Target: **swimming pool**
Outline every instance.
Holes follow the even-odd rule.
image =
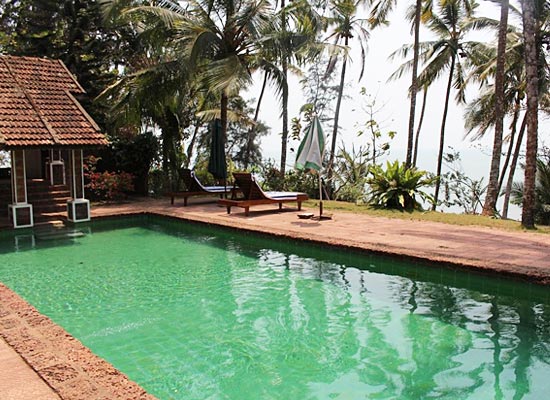
[[[436,398],[447,399],[543,399],[550,391],[550,295],[548,288],[329,249],[156,218],[150,217],[118,221],[97,221],[86,236],[63,241],[43,241],[3,234],[0,244],[0,280],[159,399],[357,399],[361,398],[412,399]]]

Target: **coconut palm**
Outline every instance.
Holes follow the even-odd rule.
[[[465,35],[472,30],[486,27],[494,24],[490,20],[473,18],[462,0],[449,0],[439,4],[437,12],[432,13],[427,23],[427,27],[438,36],[437,40],[420,43],[420,59],[424,61],[425,66],[418,78],[420,85],[430,85],[448,69],[448,80],[440,133],[440,138],[436,176],[440,177],[441,173],[444,147],[446,123],[451,91],[454,81],[454,87],[459,89],[464,83],[465,75],[461,59],[467,57],[479,43],[464,40]],[[440,182],[436,181],[433,209],[436,209],[440,189]],[[396,71],[397,77],[411,66],[409,62]],[[472,13],[475,8],[475,4],[471,0],[469,3]],[[459,92],[458,101],[464,101],[463,93]],[[401,50],[402,54],[407,54],[408,46]]]
[[[416,108],[416,100],[418,89],[418,70],[419,54],[420,32],[420,26],[422,14],[422,0],[415,0],[413,22],[414,37],[412,71],[412,80],[410,88],[410,96],[411,100],[409,114],[408,137],[407,143],[406,166],[414,166],[416,162],[413,152],[414,146],[413,144]],[[397,0],[377,0],[374,3],[370,13],[370,17],[373,28],[387,23],[386,17],[393,9]],[[429,8],[431,8],[431,2],[429,2]],[[424,91],[425,95],[428,92]],[[425,100],[423,104],[425,105]],[[416,137],[418,138],[418,133]]]
[[[209,118],[216,116],[221,118],[223,138],[227,133],[228,109],[228,99],[252,83],[252,73],[270,62],[261,57],[262,45],[266,36],[275,30],[274,12],[268,0],[253,0],[245,2],[229,0],[194,0],[180,3],[174,0],[163,0],[152,4],[143,1],[133,2],[124,11],[125,15],[146,16],[148,21],[154,20],[162,23],[169,34],[169,38],[158,45],[172,50],[178,59],[184,59],[188,74],[199,82],[197,86],[202,90],[219,97],[219,109],[206,114]],[[271,77],[277,77],[276,68],[269,69]]]
[[[496,205],[499,192],[499,183],[500,161],[502,149],[503,126],[505,111],[505,67],[506,39],[508,28],[508,22],[509,0],[501,0],[501,10],[498,34],[498,42],[496,62],[495,82],[494,86],[495,90],[495,103],[494,114],[495,126],[493,148],[488,186],[482,213],[484,215],[494,215],[496,212]]]
[[[502,217],[506,219],[513,178],[526,125],[526,115],[521,118],[521,112],[525,108],[526,86],[525,63],[525,45],[521,31],[510,24],[507,28],[507,45],[504,78],[505,85],[504,92],[504,110],[511,118],[509,141],[509,147],[498,183],[498,193],[504,182],[505,172],[509,174],[505,188],[505,194]],[[468,79],[482,83],[482,91],[480,97],[469,105],[466,115],[466,126],[470,132],[476,128],[478,132],[474,139],[484,135],[486,131],[495,125],[495,94],[494,85],[490,82],[490,78],[496,75],[496,48],[489,46],[478,46],[477,50],[470,59],[473,66],[473,73]],[[549,68],[545,55],[546,43],[550,33],[550,14],[548,8],[542,7],[543,2],[539,0],[537,15],[540,39],[537,41],[539,62],[538,82],[539,100],[543,111],[547,112],[546,104],[550,102],[548,90],[549,78],[546,72]],[[510,9],[518,18],[522,18],[522,12],[511,6]],[[520,120],[522,120],[518,135],[517,143],[513,145]],[[507,169],[510,163],[509,172]]]
[[[284,177],[286,168],[287,148],[289,131],[288,124],[288,110],[289,88],[287,82],[289,71],[296,70],[300,65],[317,57],[317,47],[316,39],[321,26],[320,18],[310,3],[304,0],[289,1],[289,5],[283,0],[280,3],[280,8],[275,18],[278,22],[276,31],[266,37],[262,47],[265,57],[280,67],[280,81],[279,90],[281,97],[281,109],[282,125],[280,171]],[[266,80],[264,79],[262,93],[258,102],[259,107],[265,86]]]
[[[428,20],[432,13],[433,1],[414,0],[414,4],[410,7],[407,17],[412,23],[412,28],[414,32],[413,55],[412,62],[410,66],[412,73],[411,85],[409,89],[411,102],[410,103],[408,133],[406,160],[407,166],[415,166],[419,134],[422,123],[421,121],[417,127],[416,138],[414,132],[415,127],[416,99],[418,91],[421,87],[418,80],[418,70],[420,46],[420,23]],[[370,14],[370,19],[373,27],[388,24],[387,16],[393,9],[396,4],[396,0],[377,0],[373,2]],[[474,3],[468,0],[462,0],[463,8],[467,15],[470,16],[473,10]],[[423,87],[424,92],[421,119],[422,119],[425,108],[427,92],[427,87]]]
[[[130,126],[135,132],[152,123],[160,128],[162,143],[162,164],[165,174],[173,173],[179,168],[183,154],[180,148],[185,127],[191,123],[186,115],[193,115],[196,111],[197,106],[192,99],[192,86],[185,60],[179,59],[170,47],[161,48],[158,43],[163,43],[169,39],[169,34],[162,23],[148,15],[134,15],[125,13],[123,8],[132,5],[136,7],[138,2],[103,2],[106,23],[113,23],[124,28],[124,34],[133,36],[131,49],[125,49],[125,67],[122,75],[116,82],[108,87],[98,96],[98,100],[110,105],[110,124],[117,128],[122,127],[127,130]],[[142,25],[137,30],[136,21]],[[157,90],[160,86],[164,90]]]
[[[521,0],[521,4],[523,17],[523,27],[525,47],[526,82],[527,104],[527,138],[525,168],[525,173],[522,210],[522,227],[534,229],[535,219],[536,197],[535,190],[538,131],[538,102],[539,98],[538,89],[538,52],[536,40],[538,36],[537,21],[535,11],[535,2],[530,0]]]
[[[327,176],[330,181],[332,177],[334,160],[336,149],[339,117],[344,88],[349,49],[350,39],[357,37],[361,50],[361,69],[359,78],[361,80],[364,70],[366,55],[366,44],[369,37],[369,33],[365,27],[369,20],[357,18],[358,9],[366,0],[352,1],[354,0],[334,0],[330,2],[332,14],[327,20],[329,28],[331,32],[326,40],[334,40],[335,45],[343,45],[342,60],[339,89],[335,112],[332,138]],[[332,73],[339,59],[338,55],[333,55],[329,61],[329,65],[327,70],[327,74]]]

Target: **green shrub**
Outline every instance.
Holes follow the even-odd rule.
[[[363,203],[365,199],[365,190],[364,185],[352,184],[343,184],[335,193],[335,200],[348,202],[355,203]]]
[[[430,186],[435,184],[436,178],[426,177],[427,173],[415,168],[406,168],[405,163],[400,163],[396,161],[392,163],[387,162],[387,166],[386,171],[379,165],[372,166],[369,170],[370,177],[366,180],[371,189],[369,203],[376,207],[404,210],[422,209],[421,203],[417,201],[417,196],[433,204],[434,200],[432,196],[419,189],[425,186]]]
[[[318,175],[302,171],[290,170],[283,176],[280,171],[271,160],[264,163],[261,168],[260,175],[260,179],[262,182],[262,188],[267,191],[281,191],[304,192],[311,198],[319,198]]]

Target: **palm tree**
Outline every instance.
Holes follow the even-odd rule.
[[[418,68],[419,54],[420,32],[420,27],[422,12],[422,0],[415,0],[413,20],[414,39],[413,50],[412,73],[412,81],[409,89],[411,102],[410,103],[407,148],[406,159],[407,167],[413,166],[415,162],[413,160],[415,115],[416,113],[416,100],[418,89]],[[387,16],[393,9],[396,4],[397,0],[376,0],[373,5],[369,16],[373,28],[378,26],[387,24]]]
[[[267,59],[271,60],[280,66],[280,82],[278,87],[281,97],[281,108],[282,126],[280,172],[283,177],[286,169],[287,148],[289,131],[288,124],[288,101],[289,97],[288,76],[289,71],[305,61],[311,60],[317,56],[316,45],[316,40],[320,26],[319,17],[310,3],[304,0],[290,0],[290,4],[286,4],[285,0],[281,0],[280,9],[276,17],[279,22],[277,30],[264,41],[263,47]],[[264,88],[266,80],[264,79]]]
[[[525,56],[525,45],[521,31],[509,24],[507,35],[507,42],[505,77],[505,96],[504,105],[505,113],[510,114],[512,120],[510,126],[509,147],[500,177],[497,192],[503,186],[506,172],[508,176],[505,186],[502,217],[506,218],[514,174],[518,162],[520,149],[526,127],[526,115],[520,116],[525,106],[526,89]],[[470,132],[476,128],[478,132],[474,139],[483,136],[487,130],[495,125],[495,87],[487,82],[496,74],[496,51],[495,47],[479,45],[470,59],[474,70],[468,79],[477,81],[485,88],[477,99],[468,106],[466,117],[466,126]],[[538,19],[541,40],[538,41],[539,67],[539,98],[540,104],[546,104],[550,102],[548,90],[549,81],[547,73],[548,64],[545,58],[545,37],[549,37],[550,13],[543,8],[539,8]],[[511,11],[521,18],[522,12],[513,7],[509,7]],[[517,133],[517,144],[513,144]],[[521,119],[521,129],[517,129]],[[542,111],[548,112],[545,106]]]
[[[268,0],[258,0],[245,2],[229,0],[195,0],[184,2],[184,6],[174,0],[164,0],[153,6],[147,4],[150,2],[141,2],[133,7],[125,9],[124,13],[147,17],[163,23],[166,31],[171,35],[159,45],[172,49],[178,59],[185,59],[189,76],[194,77],[199,82],[198,87],[207,92],[217,95],[219,99],[219,108],[214,114],[221,118],[223,138],[227,136],[228,106],[229,97],[236,94],[252,82],[252,73],[270,61],[261,58],[261,47],[265,36],[275,30],[273,10]],[[214,115],[209,113],[210,118]]]
[[[523,13],[523,28],[525,48],[526,87],[527,99],[527,139],[524,186],[522,210],[522,225],[526,228],[533,229],[535,225],[535,215],[536,199],[535,190],[538,131],[538,104],[539,100],[538,87],[538,59],[539,51],[537,47],[538,34],[537,25],[537,20],[535,12],[535,2],[531,0],[520,0]]]
[[[357,18],[358,7],[366,1],[364,0],[355,1],[351,0],[334,0],[331,2],[332,14],[328,19],[328,23],[332,30],[327,40],[333,39],[336,45],[344,45],[344,52],[340,77],[340,81],[334,119],[333,131],[327,176],[330,182],[332,178],[334,160],[336,149],[339,117],[344,88],[346,71],[348,58],[349,41],[355,36],[357,37],[361,48],[361,70],[359,79],[361,79],[364,71],[366,52],[366,43],[369,37],[369,33],[364,26],[368,21],[364,19]],[[332,73],[339,58],[335,54],[329,61],[329,65],[327,69],[327,74]]]
[[[494,110],[495,118],[495,128],[492,157],[487,192],[483,208],[482,215],[493,216],[496,212],[496,205],[499,192],[499,183],[500,161],[502,149],[503,125],[503,121],[505,113],[505,69],[506,39],[508,28],[508,20],[509,0],[501,0],[501,10],[498,34],[498,42],[495,79],[495,106]]]
[[[131,46],[125,49],[123,56],[125,60],[123,73],[117,81],[105,89],[96,99],[110,105],[109,115],[111,125],[117,128],[131,129],[136,132],[152,123],[160,128],[162,145],[162,167],[167,178],[180,167],[183,153],[180,149],[184,130],[191,122],[186,116],[196,113],[197,106],[192,99],[193,83],[189,76],[186,61],[178,57],[171,47],[160,48],[159,44],[169,40],[169,33],[158,19],[143,13],[131,13],[124,7],[129,5],[140,6],[141,2],[125,2],[111,1],[102,3],[106,23],[112,23],[124,30],[121,34],[132,37]],[[139,30],[135,28],[138,21],[141,25]],[[164,90],[157,90],[160,86]]]
[[[419,48],[418,44],[420,41],[420,26],[422,10],[422,0],[416,0],[413,27],[414,25],[414,44],[413,55],[412,78],[410,90],[410,96],[411,100],[409,114],[408,136],[407,145],[406,164],[408,167],[416,165],[416,150],[413,164],[413,138],[415,122],[416,104],[416,100],[418,88],[418,68]],[[427,91],[425,89],[424,94],[423,111],[424,109]]]
[[[506,219],[511,187],[525,128],[525,118],[522,118],[521,128],[518,135],[518,124],[520,123],[521,111],[523,106],[522,101],[525,95],[524,86],[523,62],[515,65],[510,65],[505,77],[506,85],[505,92],[504,109],[505,113],[510,115],[512,119],[509,126],[510,132],[505,139],[509,142],[508,149],[502,171],[498,180],[498,186],[497,190],[499,193],[503,185],[506,173],[508,173],[509,177],[504,189],[505,197],[501,217]],[[481,92],[480,96],[470,103],[467,107],[465,115],[465,126],[467,130],[467,134],[471,134],[476,128],[477,133],[472,136],[472,140],[477,140],[486,134],[495,124],[495,114],[494,110],[495,98],[495,92],[493,85],[489,85]],[[512,61],[508,55],[508,62]]]
[[[460,59],[468,56],[471,51],[477,46],[478,42],[464,41],[464,36],[471,30],[488,26],[491,21],[475,19],[470,17],[471,13],[462,0],[447,0],[438,6],[439,14],[433,13],[427,22],[427,27],[440,38],[434,41],[420,43],[421,59],[425,61],[425,66],[419,77],[419,82],[423,85],[431,85],[445,70],[449,70],[441,127],[436,176],[441,177],[445,136],[445,132],[451,89],[453,85],[457,88],[464,84],[464,69]],[[440,188],[440,181],[438,180],[435,188],[434,201],[432,209],[436,209]],[[475,3],[469,1],[469,7],[472,11],[475,7]],[[464,101],[463,95],[460,91],[458,101]]]
[[[288,20],[287,13],[285,7],[285,0],[281,0],[281,31],[283,42],[286,45],[281,55],[281,64],[284,83],[282,90],[282,100],[283,104],[282,111],[282,119],[283,125],[282,130],[281,155],[280,172],[284,177],[286,166],[287,145],[288,139],[288,83],[287,78],[288,78],[289,46],[289,41],[287,40]]]

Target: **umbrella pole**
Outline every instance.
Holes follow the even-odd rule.
[[[322,182],[320,173],[318,173],[319,177],[319,192],[320,196],[319,211],[319,217],[321,220],[321,218],[323,211],[323,206],[322,187]]]

